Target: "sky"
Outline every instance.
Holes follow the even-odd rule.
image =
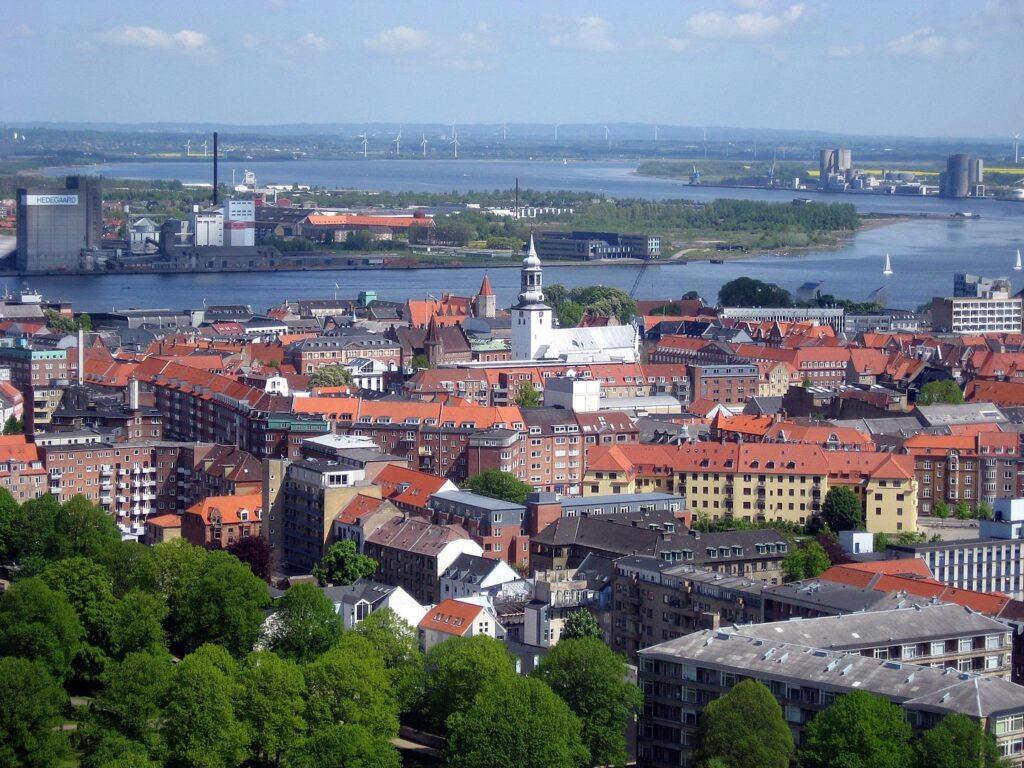
[[[6,74],[0,122],[33,121],[118,122],[217,122],[227,124],[334,123],[593,123],[636,122],[671,125],[818,130],[835,133],[1000,138],[1024,131],[1024,0],[688,0],[490,1],[220,0],[213,2],[11,0],[0,25],[0,66]]]

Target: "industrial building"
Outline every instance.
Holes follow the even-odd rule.
[[[819,157],[819,189],[843,191],[852,180],[852,150],[843,148],[821,149]]]
[[[959,153],[950,156],[947,160],[946,172],[940,173],[939,182],[939,190],[940,196],[950,198],[983,197],[985,193],[984,182],[984,164],[982,159],[972,158],[968,154]]]
[[[538,255],[546,259],[556,259],[604,260],[629,258],[644,259],[658,259],[661,255],[661,240],[660,236],[581,231],[548,231],[537,234],[536,245]]]
[[[82,250],[100,248],[102,239],[102,181],[96,177],[68,176],[63,188],[42,187],[17,189],[17,247],[16,268],[23,271],[72,270],[80,268]]]

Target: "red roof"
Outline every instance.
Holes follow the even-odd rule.
[[[336,517],[334,521],[349,525],[358,523],[360,519],[377,511],[384,502],[383,499],[370,496],[360,493],[355,496],[342,510]]]
[[[262,505],[262,493],[236,496],[211,496],[189,508],[186,513],[199,515],[204,525],[211,525],[211,515],[219,512],[221,524],[237,524],[242,522],[241,513],[246,511],[251,513],[248,522],[257,522],[261,519]]]
[[[473,622],[484,609],[480,606],[453,599],[447,599],[428,611],[418,626],[422,629],[431,629],[455,636],[463,636],[472,628]]]
[[[487,296],[494,295],[494,293],[488,276],[485,273],[478,295]]]
[[[307,219],[308,223],[315,226],[341,227],[346,226],[377,226],[407,229],[412,226],[433,226],[433,222],[430,218],[407,216],[384,216],[341,214],[339,215],[310,215]]]
[[[145,520],[145,524],[167,529],[177,528],[181,528],[181,516],[173,513],[167,513],[150,517]]]

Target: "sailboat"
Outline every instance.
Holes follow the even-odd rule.
[[[1021,252],[1019,248],[1016,251],[1016,262],[1014,268],[1015,271],[1022,271],[1022,263]]]
[[[883,276],[889,276],[893,274],[893,270],[892,268],[889,254],[887,252],[885,262],[885,266],[883,272]]]

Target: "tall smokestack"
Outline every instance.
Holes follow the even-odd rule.
[[[84,374],[84,330],[80,327],[78,330],[77,347],[77,373],[76,378],[79,385],[83,384]]]
[[[218,157],[219,153],[218,148],[218,133],[214,131],[213,136],[213,190],[212,201],[215,207],[218,203]]]

